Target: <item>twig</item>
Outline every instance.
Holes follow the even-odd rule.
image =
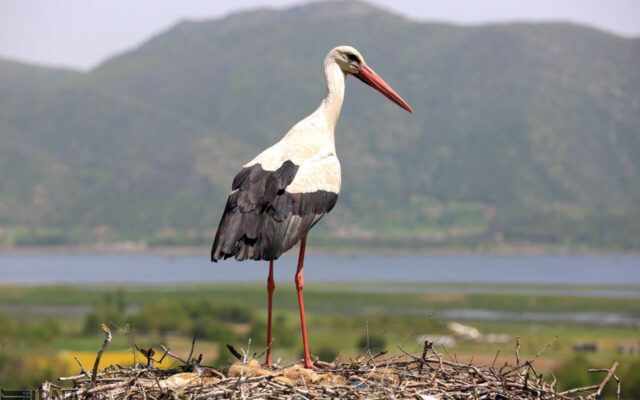
[[[189,355],[187,358],[187,362],[188,364],[191,360],[193,354],[196,341],[197,336],[197,332],[195,333],[194,333],[191,345],[191,347]]]
[[[159,360],[156,361],[157,363],[162,364],[163,361],[168,354],[168,349],[164,348],[163,347],[164,352],[162,356]]]
[[[552,340],[547,343],[542,349],[537,352],[535,358],[527,362],[530,364],[532,364],[552,345],[558,338],[558,336],[555,336]]]
[[[560,395],[567,396],[565,395],[570,395],[576,393],[584,392],[598,389],[600,385],[593,385],[589,386],[577,388],[576,388],[568,390],[558,393]]]
[[[155,354],[155,352],[151,347],[147,349],[141,348],[136,344],[134,344],[135,349],[141,353],[146,359],[146,366],[149,368],[153,367],[153,362],[156,362],[156,360],[152,358]]]
[[[491,368],[494,368],[496,362],[499,355],[501,351],[501,349],[498,349],[491,365]]]
[[[188,365],[188,362],[180,357],[172,353],[171,353],[169,349],[163,345],[159,346],[164,350],[166,355],[168,355],[173,358],[181,362],[185,365]]]
[[[424,341],[423,349],[421,357],[421,361],[419,365],[418,372],[422,374],[422,371],[428,350],[432,348],[433,344],[433,343],[427,340]]]
[[[599,397],[604,389],[606,385],[614,374],[615,374],[615,371],[619,365],[619,364],[616,360],[612,366],[604,380],[599,385],[594,397]]]
[[[88,379],[92,379],[87,370],[86,370],[81,362],[77,356],[74,356],[74,358],[78,365],[80,366],[82,374],[88,378]]]
[[[520,357],[519,353],[520,347],[520,341],[519,336],[516,336],[516,346],[515,350],[516,360],[516,366],[520,366]]]
[[[105,338],[102,345],[98,351],[94,364],[91,377],[91,383],[94,384],[96,379],[100,360],[105,349],[112,340],[112,335],[110,329],[104,324],[102,324],[102,329],[105,334]]]

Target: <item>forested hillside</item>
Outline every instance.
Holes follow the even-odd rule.
[[[410,116],[355,79],[350,79],[336,139],[343,172],[343,190],[337,205],[315,235],[318,244],[473,245],[499,240],[612,248],[640,248],[640,40],[623,38],[585,27],[568,24],[513,24],[470,27],[417,22],[359,2],[345,2],[337,8],[330,3],[315,3],[282,10],[257,10],[208,21],[186,21],[85,74],[0,61],[0,245],[81,243],[145,240],[152,244],[202,244],[212,239],[234,173],[259,150],[279,139],[291,125],[315,109],[324,94],[322,60],[328,50],[339,43],[358,47],[366,59],[417,111]]]

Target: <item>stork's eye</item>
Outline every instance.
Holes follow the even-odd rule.
[[[351,61],[358,62],[360,61],[358,57],[355,54],[351,53],[346,53],[347,58]]]

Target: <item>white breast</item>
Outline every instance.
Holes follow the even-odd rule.
[[[299,122],[293,127],[288,132],[279,142],[268,148],[244,166],[247,167],[260,163],[263,169],[271,171],[277,170],[285,161],[289,160],[299,166],[310,160],[316,160],[334,155],[335,158],[335,143],[333,130],[328,126],[323,113],[317,111]]]
[[[339,161],[335,154],[327,154],[327,155],[307,160],[301,164],[292,182],[285,190],[290,193],[310,193],[318,191],[326,191],[338,194],[341,186],[341,169]]]

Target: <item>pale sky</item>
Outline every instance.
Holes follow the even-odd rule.
[[[34,63],[88,69],[95,66],[108,57],[136,46],[184,18],[199,19],[216,18],[236,11],[260,7],[282,7],[305,2],[304,0],[240,0],[232,1],[192,0],[0,0],[0,57]],[[448,22],[460,24],[477,24],[513,21],[569,21],[587,25],[625,36],[640,36],[640,0],[403,0],[372,0],[370,2],[417,20]]]

